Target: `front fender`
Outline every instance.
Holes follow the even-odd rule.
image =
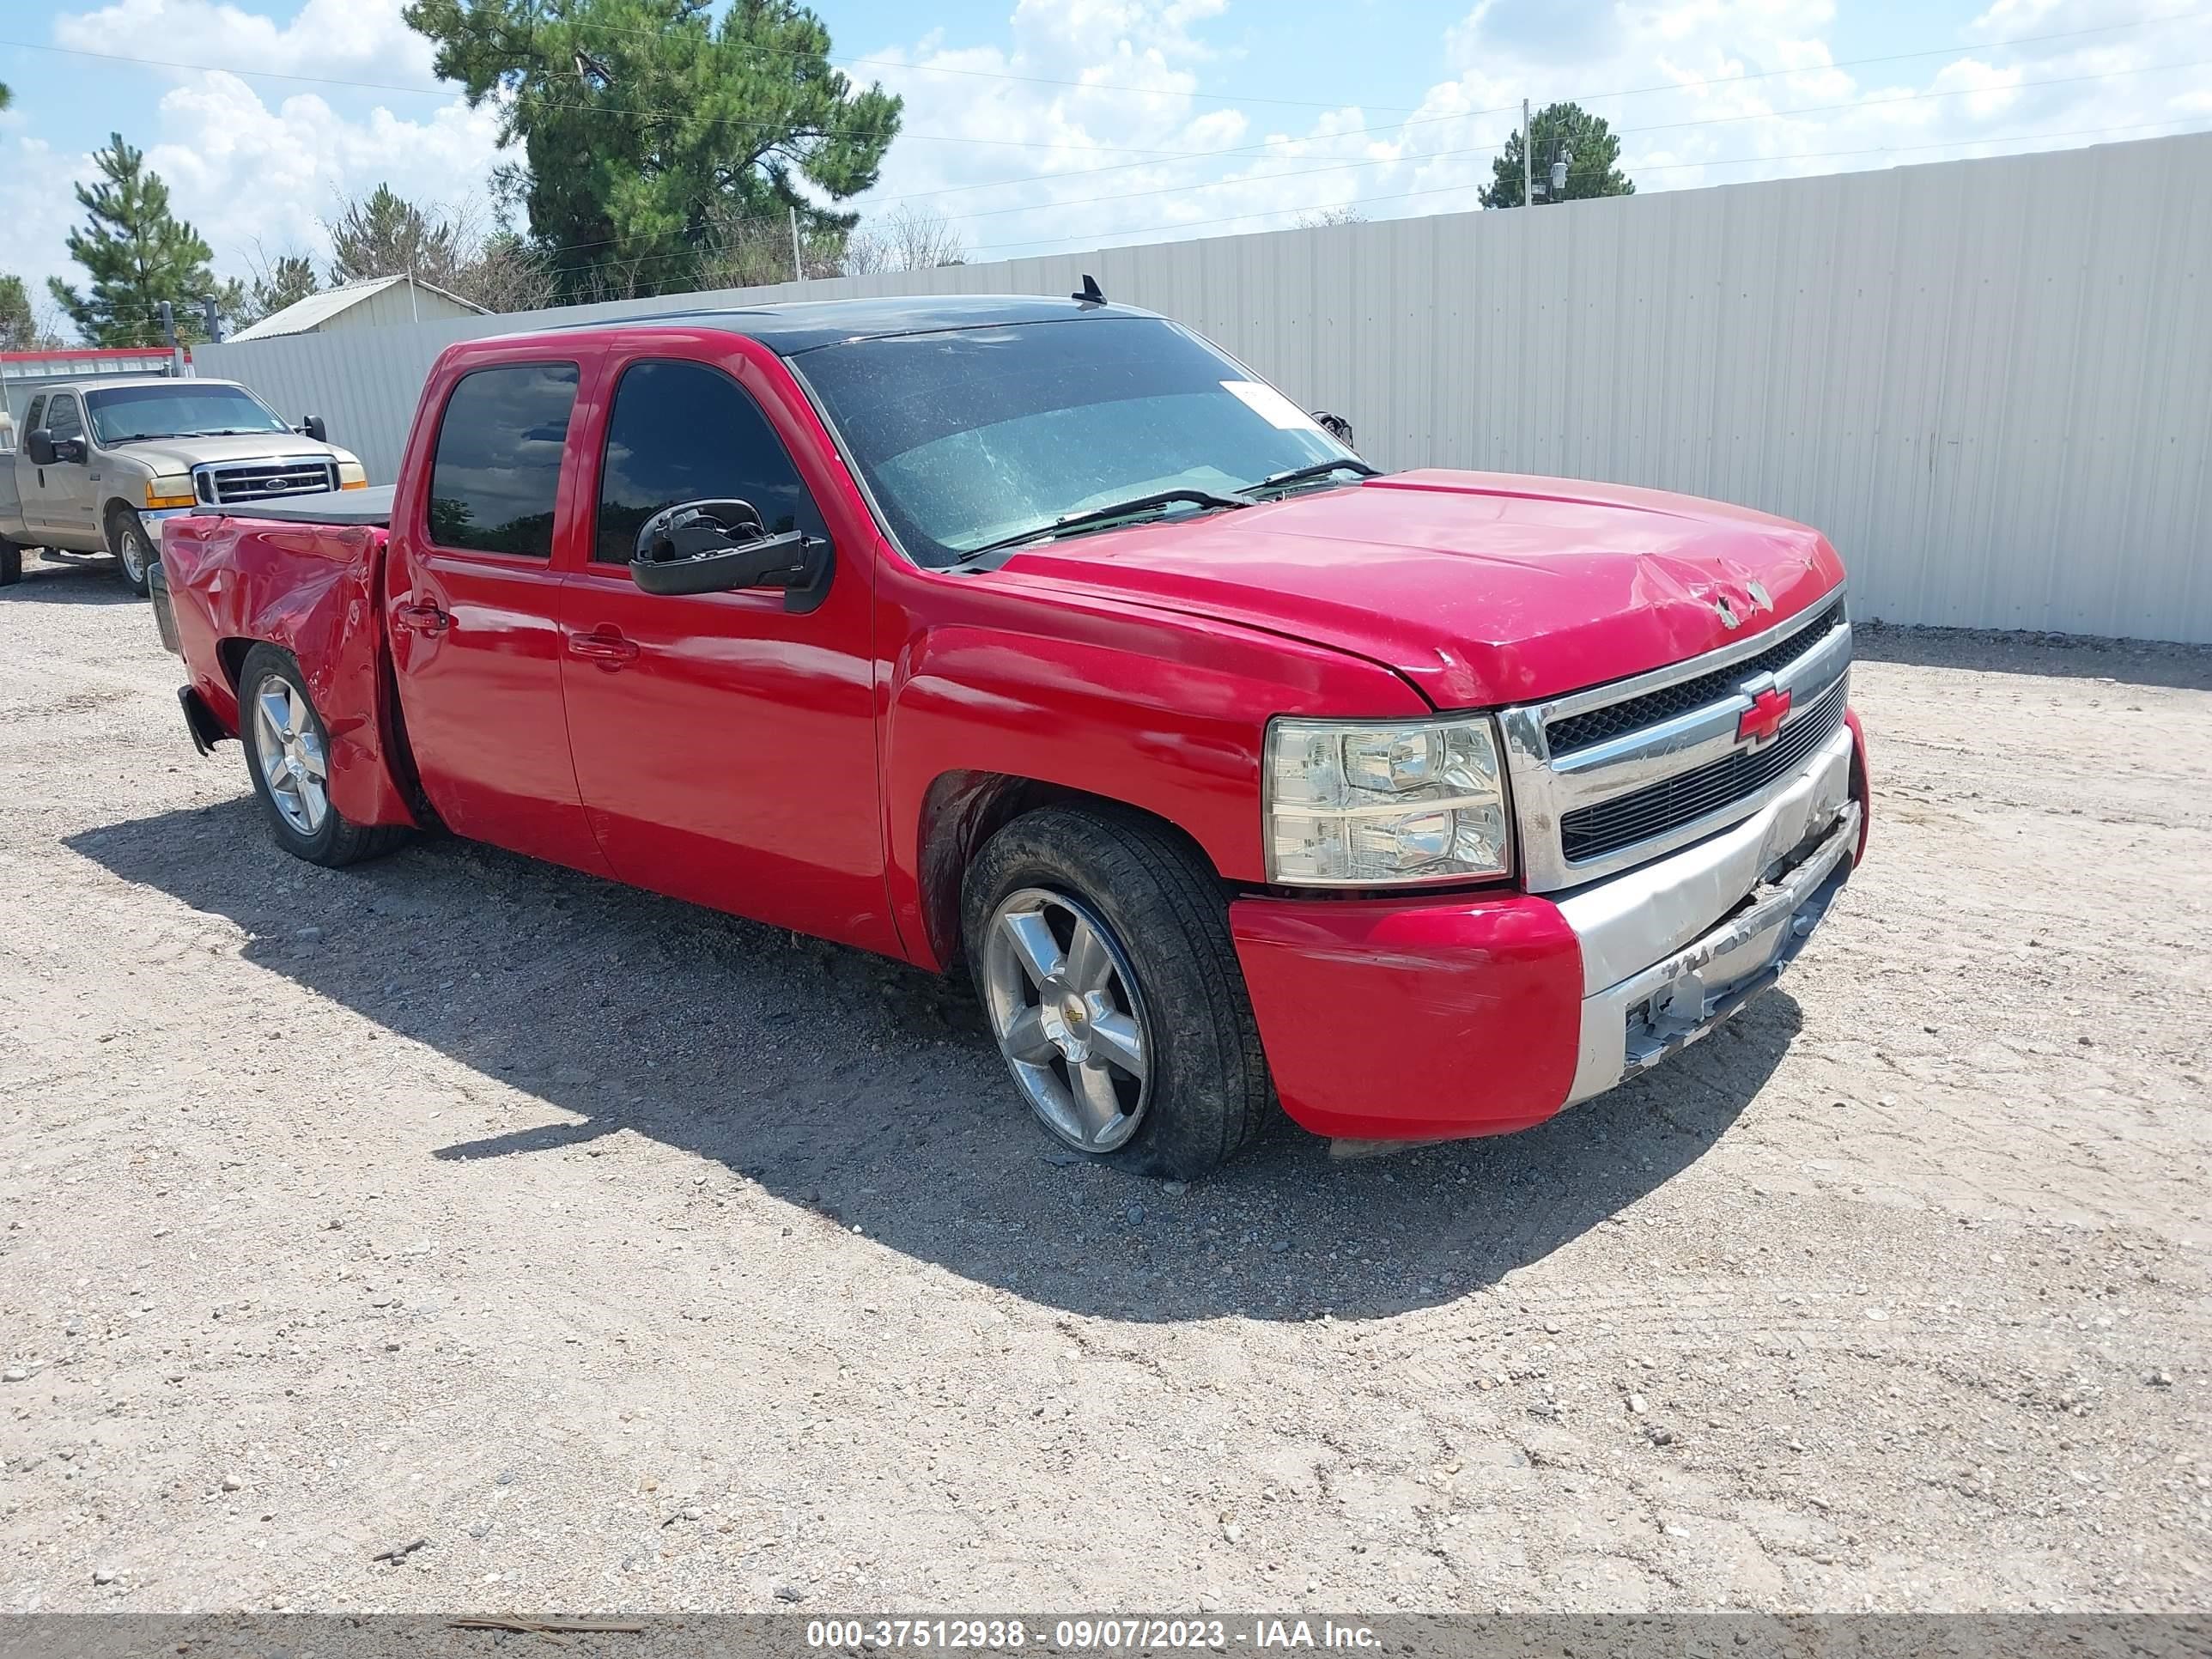
[[[1261,816],[1262,746],[1267,720],[1280,714],[1419,718],[1430,707],[1392,672],[1325,647],[1173,614],[975,592],[974,615],[914,628],[892,661],[885,731],[884,797],[890,896],[902,938],[915,961],[941,969],[949,953],[932,934],[923,873],[925,811],[933,786],[951,774],[994,775],[1085,793],[1146,811],[1189,834],[1224,879],[1256,884],[1264,879]]]

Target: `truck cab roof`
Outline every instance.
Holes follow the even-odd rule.
[[[963,295],[794,301],[742,307],[704,307],[591,321],[528,331],[528,337],[571,330],[624,330],[641,327],[708,328],[750,337],[784,358],[848,341],[971,328],[1012,326],[1082,318],[1152,318],[1158,314],[1134,307],[1031,295]]]

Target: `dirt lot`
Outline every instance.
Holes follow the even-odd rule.
[[[1223,1178],[1182,1191],[1064,1164],[1026,1121],[966,998],[907,969],[459,843],[428,843],[344,874],[291,863],[267,842],[235,748],[193,756],[149,613],[105,570],[35,563],[0,621],[0,1608],[2203,1608],[2212,1582],[2207,1079],[2212,1052],[2212,655],[1873,632],[1855,691],[1877,750],[1873,857],[1790,983],[1665,1071],[1522,1136],[1342,1166],[1287,1127]]]

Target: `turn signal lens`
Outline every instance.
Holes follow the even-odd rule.
[[[149,509],[161,509],[191,507],[195,504],[192,483],[190,475],[159,476],[149,480],[144,486],[144,501]]]
[[[337,465],[338,487],[341,490],[368,488],[368,481],[365,468],[358,460],[341,459]]]
[[[1269,881],[1283,884],[1365,886],[1494,878],[1510,872],[1510,836],[1495,731],[1487,716],[1417,724],[1340,724],[1285,719],[1271,722],[1267,737],[1267,855]]]

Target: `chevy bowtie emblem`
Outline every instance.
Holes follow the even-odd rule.
[[[1789,714],[1793,696],[1789,690],[1769,687],[1754,695],[1752,708],[1745,711],[1740,718],[1737,736],[1739,741],[1750,741],[1755,744],[1772,738]]]

